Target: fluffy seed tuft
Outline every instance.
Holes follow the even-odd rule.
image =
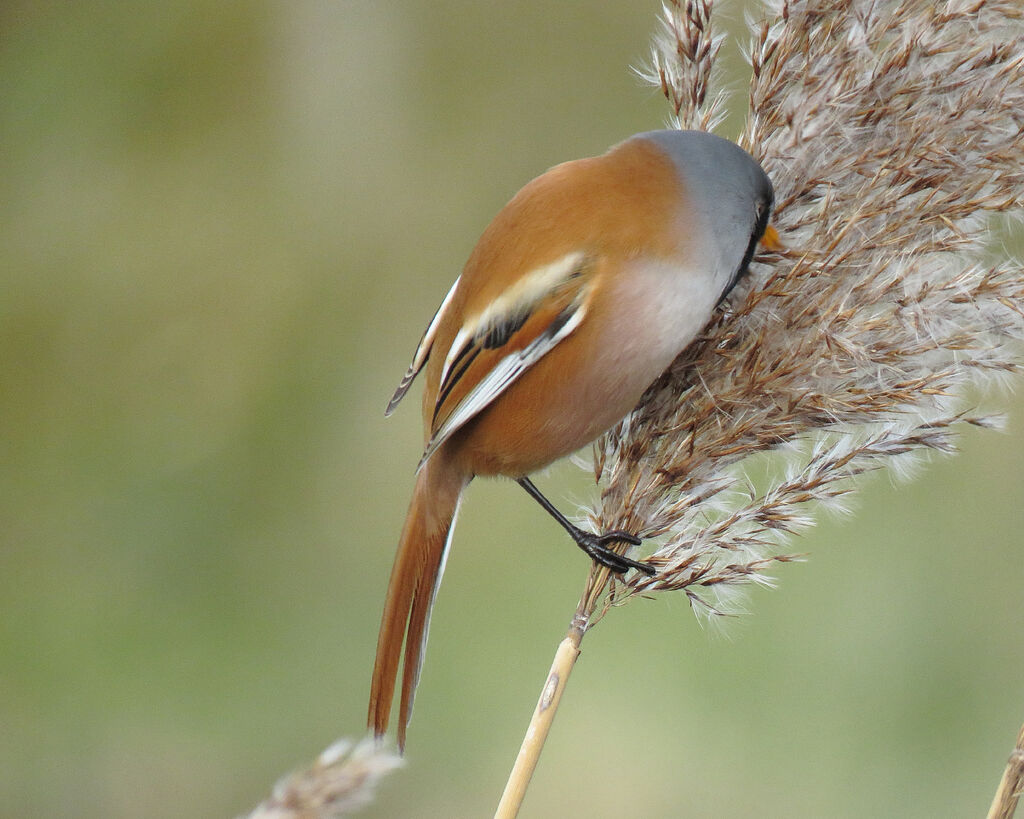
[[[1024,189],[1024,10],[1017,0],[969,0],[937,4],[930,0],[784,0],[768,5],[765,19],[753,27],[749,118],[740,143],[763,163],[777,189],[774,223],[787,249],[756,259],[746,288],[647,394],[639,409],[595,445],[592,467],[600,490],[591,519],[598,530],[628,529],[660,543],[651,558],[659,573],[610,582],[613,602],[639,592],[682,590],[703,614],[724,613],[716,589],[768,581],[767,571],[791,558],[779,553],[786,539],[810,525],[812,508],[840,505],[853,477],[882,467],[905,471],[916,452],[953,452],[957,428],[965,423],[991,427],[995,419],[965,410],[965,388],[978,382],[1003,380],[1017,371],[1024,324],[1024,270],[1015,259],[993,259],[988,242],[995,217],[1020,219]],[[721,114],[721,95],[711,88],[719,42],[711,35],[711,0],[667,3],[647,78],[662,90],[680,128],[711,128]],[[796,464],[786,473],[758,483],[745,480],[743,469],[753,455],[775,450]]]

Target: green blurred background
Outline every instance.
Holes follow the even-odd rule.
[[[667,106],[627,70],[645,58],[658,2],[483,3],[454,0],[230,3],[14,2],[0,6],[0,533],[0,817],[165,817],[238,815],[263,797],[275,779],[341,736],[361,734],[379,611],[419,449],[417,399],[386,422],[381,412],[423,328],[487,221],[519,186],[546,167],[663,123]],[[527,816],[980,816],[988,803],[1024,712],[1023,406],[1002,397],[1011,410],[1008,434],[969,432],[962,457],[935,462],[911,485],[869,480],[851,519],[827,521],[794,546],[812,559],[780,569],[781,590],[753,594],[750,616],[728,624],[725,635],[699,628],[683,598],[632,601],[591,632],[526,803]],[[367,816],[468,817],[492,812],[550,660],[578,597],[586,563],[517,487],[480,482],[469,491],[435,618],[404,770],[385,781]],[[540,480],[563,504],[586,484],[565,465]],[[742,9],[730,6],[728,26],[740,30]]]

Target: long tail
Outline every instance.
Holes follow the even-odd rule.
[[[369,703],[368,725],[378,738],[384,734],[388,726],[404,637],[405,650],[398,730],[398,743],[400,750],[404,749],[406,733],[424,654],[432,606],[441,578],[460,497],[467,480],[450,468],[440,459],[431,459],[420,471],[401,536],[390,579],[380,628]]]

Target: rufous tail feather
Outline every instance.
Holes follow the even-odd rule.
[[[387,732],[403,643],[405,647],[398,729],[398,749],[404,750],[406,733],[423,659],[431,612],[441,577],[460,496],[466,481],[449,470],[441,460],[431,460],[419,474],[399,543],[390,579],[380,628],[369,703],[368,725],[378,738]]]

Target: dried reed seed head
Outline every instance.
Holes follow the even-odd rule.
[[[671,0],[663,5],[659,31],[655,36],[655,44],[649,66],[636,70],[640,77],[661,90],[669,102],[673,112],[672,123],[675,128],[713,130],[724,116],[725,94],[721,92],[715,95],[710,105],[705,105],[708,91],[712,83],[715,60],[724,38],[712,36],[711,14],[712,6],[711,0]]]
[[[835,504],[849,489],[848,479],[867,470],[898,465],[916,451],[952,451],[955,426],[989,421],[963,413],[961,396],[968,383],[1017,371],[1024,320],[1024,274],[1017,261],[985,259],[992,215],[1021,210],[1024,185],[1024,8],[1005,0],[935,3],[928,0],[800,0],[773,4],[767,19],[754,26],[749,119],[740,142],[762,161],[776,188],[775,224],[789,250],[755,260],[746,288],[648,393],[637,411],[595,445],[593,467],[602,491],[590,518],[599,529],[627,528],[664,540],[651,558],[660,572],[612,588],[615,601],[636,591],[685,590],[695,605],[720,614],[721,606],[698,591],[764,580],[783,538],[808,524],[807,503]],[[667,4],[648,77],[664,91],[680,127],[705,127],[719,115],[720,95],[705,103],[719,43],[711,38],[711,3]],[[787,449],[790,470],[759,491],[743,491],[742,462],[756,452]]]
[[[402,758],[367,736],[357,744],[348,739],[339,740],[323,751],[309,769],[288,775],[276,784],[272,796],[249,814],[248,819],[328,819],[349,814],[372,802],[377,784],[381,778],[404,764]]]

